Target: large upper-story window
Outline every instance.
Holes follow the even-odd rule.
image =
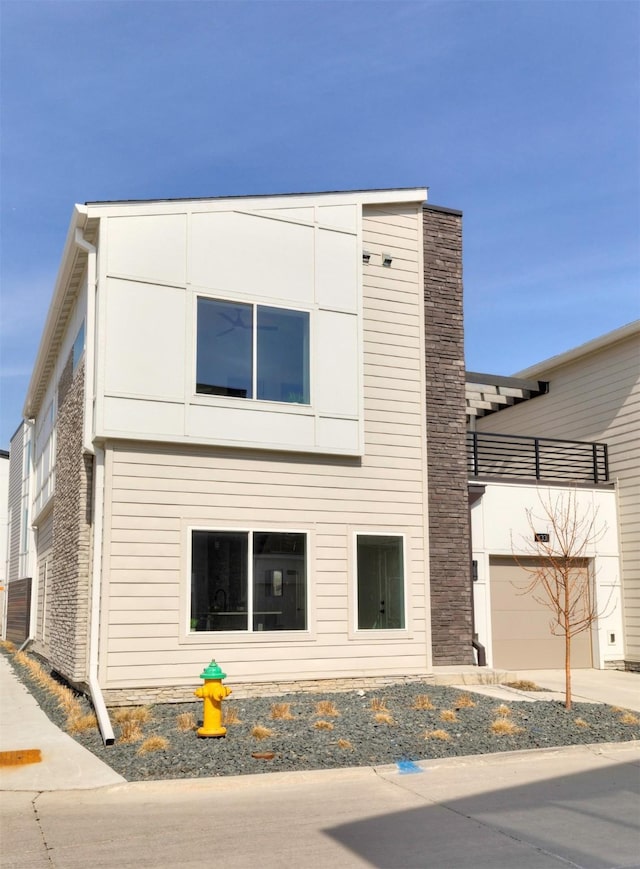
[[[192,631],[254,631],[305,630],[307,622],[307,556],[306,535],[302,533],[259,531],[193,530],[191,541],[191,601],[190,624]]]
[[[283,402],[310,404],[309,375],[309,313],[275,307],[202,298],[197,299],[197,352],[196,393]]]

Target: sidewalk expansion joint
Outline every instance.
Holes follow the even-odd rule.
[[[32,801],[32,806],[35,818],[47,857],[48,862],[51,866],[55,866],[52,856],[52,849],[48,846],[36,803],[43,792],[39,792]]]

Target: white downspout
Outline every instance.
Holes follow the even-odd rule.
[[[83,452],[94,455],[92,506],[93,544],[91,575],[91,592],[89,622],[89,642],[88,685],[103,741],[106,746],[111,745],[116,741],[98,678],[100,608],[104,506],[104,449],[93,444],[93,413],[95,358],[95,322],[96,266],[97,248],[85,239],[80,228],[75,229],[75,244],[87,253],[87,305],[85,335],[85,388],[83,422]]]
[[[100,612],[101,575],[104,509],[104,450],[96,445],[94,463],[93,500],[93,546],[90,615],[89,660],[89,686],[93,704],[104,744],[108,746],[114,744],[115,738],[98,679],[99,632]]]

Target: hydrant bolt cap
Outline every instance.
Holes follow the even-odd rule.
[[[223,672],[215,660],[212,660],[205,670],[200,674],[200,678],[205,680],[214,679],[222,679],[226,678],[226,673]]]

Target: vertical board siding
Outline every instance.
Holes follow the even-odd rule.
[[[105,687],[180,685],[196,682],[200,666],[215,655],[237,682],[330,677],[403,676],[428,672],[428,614],[424,517],[425,490],[422,320],[421,215],[417,208],[364,209],[363,242],[379,263],[363,269],[363,356],[365,456],[361,459],[278,454],[259,451],[166,448],[115,442],[108,446],[107,483],[109,502],[105,526],[105,561],[108,579],[108,616],[104,625],[107,668],[102,678]],[[180,643],[179,598],[187,589],[187,523],[214,529],[222,527],[293,529],[309,532],[309,632],[283,639],[274,634],[205,635],[201,642]],[[405,534],[409,632],[401,636],[385,636],[383,631],[353,638],[353,596],[352,537],[355,530]],[[379,266],[382,251],[394,254],[392,269]]]
[[[536,378],[550,380],[550,393],[477,420],[477,430],[513,434],[532,435],[602,442],[609,444],[609,467],[611,479],[617,482],[625,616],[626,660],[640,664],[640,504],[638,498],[640,487],[640,344],[637,334],[554,369],[536,372]]]
[[[22,493],[24,434],[24,427],[22,424],[14,435],[10,445],[10,456],[8,490],[8,504],[11,520],[9,528],[8,547],[8,582],[19,579],[19,571],[20,539],[22,520]]]
[[[53,511],[51,511],[46,518],[40,519],[37,531],[36,546],[37,570],[38,579],[37,588],[37,619],[34,644],[34,650],[48,658],[47,623],[47,612],[50,602],[49,595],[50,587],[50,561],[53,544]]]

